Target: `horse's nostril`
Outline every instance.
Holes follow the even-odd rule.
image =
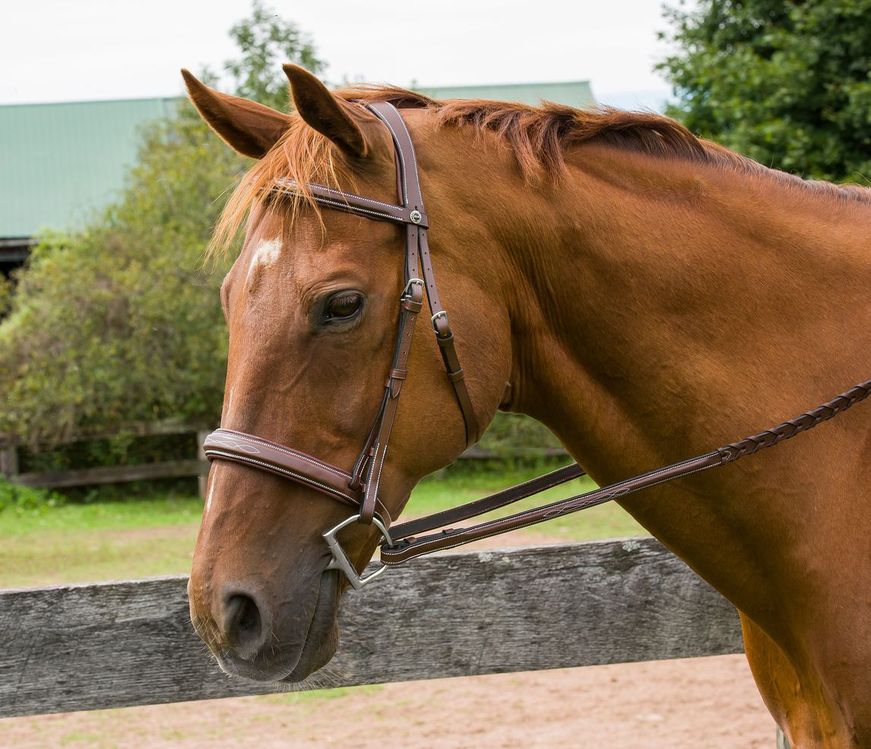
[[[264,629],[260,610],[256,602],[250,597],[244,594],[233,594],[226,599],[225,620],[225,630],[228,640],[239,657],[246,658],[252,658],[259,652],[264,638]]]

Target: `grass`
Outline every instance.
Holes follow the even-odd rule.
[[[156,496],[149,498],[67,505],[23,512],[10,509],[0,512],[0,587],[27,587],[39,585],[141,577],[177,573],[189,568],[203,502],[197,497]]]
[[[200,498],[189,496],[157,495],[148,498],[66,505],[25,510],[10,508],[0,512],[0,588],[30,587],[51,584],[127,579],[150,576],[183,573],[189,571],[202,505]],[[535,468],[493,472],[479,467],[463,468],[423,480],[413,494],[403,518],[430,513],[476,498],[510,484],[526,480],[543,471]],[[567,516],[519,533],[531,540],[545,536],[568,540],[584,540],[637,535],[645,532],[620,507],[612,503],[574,515]],[[594,485],[587,480],[579,480],[520,504],[521,508],[588,490]]]
[[[257,698],[265,702],[277,705],[296,705],[305,704],[313,700],[332,700],[365,693],[374,694],[384,689],[385,684],[370,684],[347,687],[335,687],[302,691],[279,692],[274,694],[261,696]]]

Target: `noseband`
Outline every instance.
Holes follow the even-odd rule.
[[[316,184],[301,185],[290,179],[279,179],[272,187],[271,194],[309,197],[323,206],[374,220],[402,224],[406,230],[404,287],[399,299],[400,309],[396,340],[381,402],[368,436],[350,472],[289,447],[249,434],[220,427],[204,440],[204,453],[209,460],[224,460],[256,468],[309,487],[353,508],[356,513],[323,534],[333,556],[327,568],[343,571],[354,588],[360,588],[389,567],[438,550],[447,549],[582,510],[660,484],[726,464],[808,430],[842,412],[871,395],[871,380],[862,383],[824,404],[768,430],[704,454],[635,476],[599,489],[505,517],[464,528],[450,528],[417,538],[418,534],[485,514],[585,474],[576,463],[468,504],[405,523],[389,531],[392,519],[377,494],[406,371],[416,320],[423,308],[424,287],[433,329],[464,425],[467,447],[478,440],[481,431],[464,378],[447,313],[440,301],[427,239],[428,220],[423,203],[414,148],[407,128],[397,109],[386,101],[364,104],[389,130],[393,140],[400,204],[391,204]],[[336,538],[340,530],[356,522],[375,526],[382,536],[381,559],[384,564],[366,577],[359,575]]]

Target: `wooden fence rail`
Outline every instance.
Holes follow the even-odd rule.
[[[128,424],[125,433],[135,436],[146,436],[196,434],[196,442],[188,458],[150,463],[32,472],[20,472],[19,445],[0,434],[0,471],[9,481],[26,486],[44,488],[68,488],[171,478],[199,477],[200,494],[204,496],[205,480],[209,466],[200,447],[210,429],[200,426],[169,421]],[[117,437],[119,432],[76,435],[60,440],[58,444],[65,444]]]
[[[733,607],[652,538],[434,556],[391,571],[364,591],[348,593],[340,618],[342,645],[327,674],[314,676],[300,688],[349,685],[735,653],[742,649],[738,620]],[[276,687],[230,678],[221,673],[193,633],[188,618],[185,577],[174,577],[118,583],[0,592],[0,717],[260,694],[275,691]]]

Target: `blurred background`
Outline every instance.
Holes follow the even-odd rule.
[[[202,123],[183,97],[179,68],[187,67],[220,89],[287,111],[288,97],[282,62],[299,62],[335,87],[350,82],[390,83],[416,89],[436,98],[482,98],[652,110],[679,119],[694,132],[774,167],[811,178],[868,183],[871,172],[871,0],[816,0],[812,2],[701,0],[666,5],[640,0],[588,3],[449,0],[435,4],[218,0],[212,3],[50,0],[3,9],[0,56],[0,466],[0,588],[184,573],[189,567],[201,504],[202,478],[207,467],[197,449],[204,432],[218,425],[227,341],[217,290],[226,267],[203,264],[203,250],[226,197],[251,162],[230,152]],[[478,447],[419,487],[408,509],[411,515],[443,509],[569,460],[554,437],[541,425],[520,415],[500,414]],[[0,721],[0,745],[30,745],[113,746],[148,738],[149,746],[196,746],[206,731],[222,746],[215,711],[200,702],[193,728],[177,725],[163,734],[147,733],[151,720],[174,721],[182,706],[168,706],[159,718],[138,708],[124,712],[133,732],[112,739],[100,726],[112,719],[98,712],[70,717],[45,744],[45,718]],[[263,724],[256,746],[264,746],[319,700],[343,700],[351,712],[388,698],[376,689],[248,701],[251,720]],[[747,734],[708,746],[751,746],[757,734],[770,739],[770,722],[741,663],[709,658],[708,685],[740,703]],[[567,518],[516,538],[516,543],[621,537],[645,532],[616,505]],[[649,729],[668,746],[681,746],[682,727],[663,728],[664,715],[646,708],[622,719],[634,727],[621,746],[659,746],[632,738]],[[331,746],[317,730],[297,727],[296,746]],[[445,705],[477,687],[454,680],[440,692]],[[476,746],[515,746],[508,738],[488,738],[486,722]],[[653,693],[681,678],[663,670],[660,685],[638,698],[648,706]],[[560,689],[538,677],[514,690]],[[612,672],[602,683],[637,683],[636,676]]]

